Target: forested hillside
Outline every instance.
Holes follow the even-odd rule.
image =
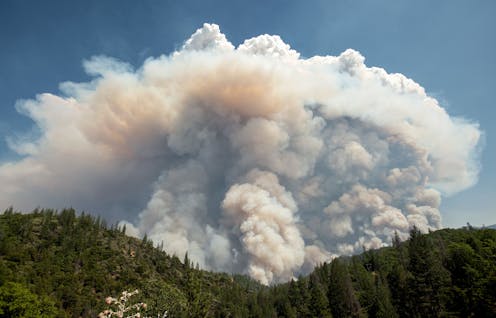
[[[22,214],[7,210],[0,218],[0,298],[0,311],[0,317],[11,317],[5,314],[9,295],[22,294],[27,301],[22,305],[28,306],[33,303],[46,312],[46,317],[95,317],[106,307],[105,300],[106,296],[117,296],[124,290],[140,290],[135,300],[147,303],[150,314],[163,313],[166,309],[171,317],[211,317],[218,316],[247,315],[247,308],[239,305],[241,299],[245,299],[261,285],[245,277],[211,272],[194,269],[187,259],[185,263],[153,246],[152,242],[146,238],[140,240],[123,235],[123,230],[113,226],[107,227],[104,221],[86,214],[76,217],[74,210],[64,210],[58,213],[49,210],[37,211],[31,214]],[[41,315],[39,311],[32,318]]]
[[[64,210],[58,213],[50,210],[36,211],[30,214],[20,214],[9,209],[0,216],[0,317],[95,317],[108,306],[104,302],[107,296],[117,296],[124,290],[140,290],[133,301],[147,303],[147,308],[142,310],[144,315],[155,316],[168,312],[168,317],[437,317],[496,317],[496,231],[489,229],[447,229],[424,235],[414,228],[408,241],[404,242],[394,239],[391,247],[368,251],[354,257],[342,257],[320,266],[309,275],[287,283],[270,287],[264,287],[244,276],[209,272],[197,269],[187,258],[171,256],[157,248],[146,237],[140,240],[124,235],[124,230],[115,226],[106,226],[104,221],[86,214],[77,216],[74,210]]]
[[[283,316],[294,317],[496,317],[496,231],[491,229],[446,229],[424,235],[414,227],[408,241],[401,243],[397,237],[393,241],[393,246],[378,250],[366,251],[360,255],[347,258],[343,257],[335,259],[330,263],[323,264],[307,277],[270,289],[268,298],[274,300],[274,306],[279,309]]]

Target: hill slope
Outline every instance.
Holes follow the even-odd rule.
[[[84,214],[78,217],[73,210],[64,210],[59,213],[48,210],[25,214],[15,213],[10,209],[0,216],[0,317],[94,317],[108,306],[103,302],[107,296],[116,296],[125,290],[141,290],[134,300],[146,302],[149,316],[168,311],[169,317],[369,317],[496,316],[496,231],[489,229],[446,229],[425,235],[412,228],[410,239],[404,243],[395,238],[392,247],[369,251],[353,257],[342,257],[320,266],[310,275],[288,283],[266,288],[244,276],[209,272],[196,269],[186,257],[183,262],[153,246],[146,238],[140,240],[124,236],[123,230],[115,227],[107,228],[102,220]]]
[[[15,213],[8,209],[0,218],[0,285],[5,286],[7,282],[18,282],[17,288],[22,288],[43,299],[48,307],[55,310],[57,316],[80,317],[94,317],[106,307],[104,301],[107,296],[116,296],[125,290],[141,290],[136,301],[144,301],[154,313],[168,311],[170,316],[217,316],[239,314],[238,299],[245,299],[261,286],[257,283],[245,277],[210,272],[193,269],[190,263],[184,264],[176,257],[171,257],[159,249],[153,247],[152,242],[146,239],[140,240],[125,236],[122,229],[107,228],[104,222],[89,215],[76,216],[74,210],[64,210],[59,213],[48,210],[27,214]],[[48,316],[54,316],[52,310]]]

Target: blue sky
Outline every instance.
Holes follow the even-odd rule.
[[[130,63],[137,67],[148,57],[169,53],[175,49],[205,22],[216,23],[235,46],[250,37],[265,33],[278,35],[304,56],[323,55],[337,55],[348,48],[356,49],[365,56],[367,65],[383,67],[389,72],[400,72],[418,82],[447,109],[450,114],[478,122],[485,135],[481,158],[482,167],[478,184],[470,189],[445,199],[441,208],[445,226],[462,226],[468,221],[475,225],[496,223],[496,140],[496,129],[493,124],[496,113],[493,94],[496,88],[496,36],[496,2],[492,1],[372,1],[108,1],[15,1],[5,0],[0,3],[0,160],[4,161],[14,156],[5,144],[5,137],[25,133],[31,129],[32,121],[16,112],[15,104],[18,99],[33,98],[37,93],[48,92],[57,93],[59,83],[65,81],[84,81],[89,79],[82,69],[82,61],[94,55],[108,55]]]

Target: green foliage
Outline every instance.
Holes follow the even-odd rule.
[[[409,289],[409,298],[415,302],[410,307],[413,317],[436,317],[440,316],[444,309],[442,300],[444,289],[448,287],[450,282],[450,274],[442,265],[442,260],[436,251],[431,237],[421,234],[419,230],[415,227],[410,231],[409,248],[409,260],[407,268],[409,273],[407,280],[407,284]]]
[[[192,268],[189,259],[185,265],[178,259],[154,247],[152,242],[146,238],[140,240],[126,236],[118,226],[107,228],[104,221],[87,214],[76,215],[74,210],[68,209],[57,212],[50,210],[36,211],[30,214],[20,214],[10,209],[0,216],[0,287],[3,292],[2,311],[9,313],[4,317],[15,317],[11,313],[16,303],[4,298],[17,291],[26,297],[16,297],[21,304],[14,309],[21,310],[25,305],[25,312],[21,316],[30,317],[30,312],[43,308],[55,308],[57,312],[46,317],[96,317],[105,307],[104,299],[111,295],[116,295],[125,290],[140,289],[138,301],[147,303],[157,314],[168,310],[168,317],[219,317],[248,317],[248,312],[239,308],[248,308],[247,300],[250,295],[255,295],[261,285],[247,278],[243,283],[226,274],[214,273]],[[37,312],[35,317],[43,317]]]
[[[329,307],[329,300],[326,295],[325,289],[320,280],[318,275],[314,274],[309,276],[310,303],[310,307],[311,313],[313,317],[329,318],[332,317],[330,308]]]
[[[78,215],[71,208],[58,212],[50,210],[37,210],[30,214],[21,214],[9,209],[0,215],[0,317],[94,317],[105,308],[105,298],[123,291],[139,289],[136,301],[148,304],[147,315],[168,312],[168,317],[386,317],[496,317],[496,230],[467,228],[456,230],[446,229],[424,235],[413,227],[409,240],[401,243],[397,234],[392,238],[392,247],[368,251],[352,257],[341,257],[320,265],[310,274],[284,284],[266,287],[245,276],[214,273],[198,269],[185,252],[183,262],[155,247],[146,236],[141,240],[125,236],[123,229],[115,225],[107,228],[105,221],[87,214]]]
[[[46,317],[47,318],[57,316],[58,312],[53,301],[45,296],[39,297],[31,292],[28,288],[19,283],[11,282],[7,282],[0,287],[0,317],[11,317],[40,318]]]
[[[360,305],[356,297],[349,272],[347,264],[338,258],[337,258],[332,261],[330,271],[330,279],[328,291],[329,302],[330,304],[333,317],[358,317],[360,312]]]

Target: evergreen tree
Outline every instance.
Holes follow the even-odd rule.
[[[356,297],[348,270],[346,264],[336,257],[331,263],[330,275],[328,291],[328,297],[331,310],[333,317],[359,317],[360,311],[360,305]]]
[[[299,315],[299,317],[312,317],[311,314],[309,306],[310,306],[311,295],[310,295],[308,287],[308,279],[304,277],[300,276],[296,282],[298,286],[299,294],[299,303],[296,307]]]
[[[397,318],[398,316],[394,307],[391,301],[391,296],[387,284],[386,280],[379,275],[375,275],[375,304],[373,314],[369,317],[386,318]]]
[[[440,316],[443,310],[442,295],[444,287],[448,285],[449,281],[449,274],[443,266],[440,259],[434,253],[434,246],[426,235],[423,235],[415,226],[410,232],[410,237],[408,246],[409,256],[408,270],[410,273],[408,280],[408,286],[410,293],[409,298],[415,301],[415,305],[411,307],[413,317],[436,317]]]
[[[312,273],[309,278],[309,287],[311,300],[310,301],[310,311],[313,317],[329,318],[332,317],[329,307],[329,303],[323,287],[316,273]]]

